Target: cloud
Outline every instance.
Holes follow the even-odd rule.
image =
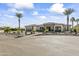
[[[60,21],[61,17],[59,16],[49,16],[50,19],[53,20],[51,19],[55,20],[55,19],[59,21]]]
[[[55,12],[60,13],[64,12],[65,8],[63,6],[65,5],[58,3],[54,4],[49,8],[50,13],[51,12]]]
[[[8,8],[8,12],[14,13],[18,12],[24,14],[24,8],[33,9],[34,7],[32,3],[11,3],[6,5],[10,8]]]
[[[6,14],[5,13],[4,17],[13,18],[14,18],[14,16]]]
[[[14,8],[9,8],[7,12],[13,14],[19,13],[24,14],[24,11],[22,10],[18,10]]]
[[[43,15],[38,15],[40,14],[36,11],[35,11],[31,14],[34,16],[40,19],[47,19],[47,17]]]
[[[7,10],[10,12],[16,13],[18,11],[14,8],[11,8]]]
[[[48,16],[47,22],[48,20],[48,22],[52,22],[59,23],[66,24],[66,17],[64,16],[65,17],[62,16]],[[61,18],[63,17],[63,19]]]
[[[39,12],[35,11],[31,14],[34,15],[38,15],[38,13]]]
[[[19,13],[24,14],[24,11],[20,10],[22,11],[16,11]]]
[[[35,8],[34,7],[33,3],[14,3],[12,4],[8,4],[6,5],[12,8],[19,9],[21,9],[26,8],[31,9]]]
[[[48,18],[45,16],[37,16],[42,20],[44,20]]]

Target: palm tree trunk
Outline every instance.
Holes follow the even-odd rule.
[[[19,24],[18,31],[18,35],[20,35],[20,17],[18,20],[18,26]]]
[[[72,22],[72,32],[73,30],[73,20]]]
[[[69,31],[69,15],[67,15],[67,31]]]
[[[18,20],[19,28],[20,30],[20,17]]]

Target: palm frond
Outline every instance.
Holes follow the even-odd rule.
[[[16,13],[16,15],[19,19],[20,18],[24,16],[20,13]]]
[[[75,18],[73,17],[69,20],[71,21],[75,21]]]
[[[64,9],[66,10],[62,13],[65,15],[69,15],[74,12],[74,10],[70,8],[68,9]]]

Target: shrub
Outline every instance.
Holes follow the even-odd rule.
[[[5,27],[4,30],[4,32],[8,33],[12,32],[11,31],[10,27]]]

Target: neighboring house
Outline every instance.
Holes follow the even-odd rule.
[[[45,23],[40,25],[34,25],[36,24],[25,26],[26,30],[32,30],[33,26],[37,31],[43,30],[45,28],[49,29],[47,30],[49,31],[58,32],[62,32],[66,30],[67,26],[65,24],[57,23],[47,22],[49,23]]]

